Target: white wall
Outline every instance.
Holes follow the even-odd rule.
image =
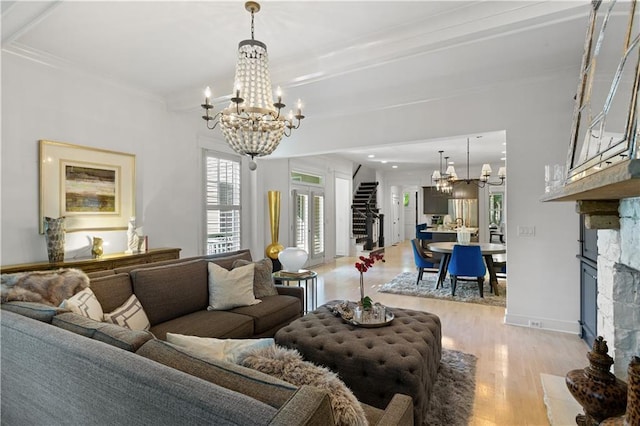
[[[508,307],[505,319],[507,323],[528,326],[530,320],[539,321],[543,328],[578,334],[579,306],[579,268],[575,256],[578,251],[578,218],[572,202],[541,203],[540,199],[544,192],[544,165],[563,162],[567,154],[577,74],[576,70],[564,70],[535,79],[488,89],[483,92],[476,92],[457,96],[430,103],[384,111],[384,120],[372,113],[361,119],[350,117],[351,128],[368,125],[373,126],[380,122],[401,122],[412,119],[425,124],[421,134],[414,139],[433,139],[446,136],[473,134],[484,131],[505,130],[507,141],[507,174],[506,196],[508,247]],[[412,180],[398,172],[385,174],[387,192],[393,185],[426,184],[428,177],[426,173],[420,173]],[[535,235],[530,237],[518,236],[517,229],[522,226],[535,227]],[[314,135],[323,141],[327,138],[320,128],[314,128]],[[349,134],[344,137],[356,137]]]
[[[38,140],[45,139],[136,154],[136,222],[149,237],[149,247],[180,247],[182,258],[203,253],[203,223],[202,148],[230,153],[219,132],[206,130],[198,113],[168,113],[162,100],[139,91],[123,87],[66,69],[52,68],[2,52],[2,231],[0,261],[2,265],[42,261],[47,260],[44,237],[38,233],[39,212]],[[264,257],[265,235],[270,239],[265,191],[259,193],[257,181],[264,187],[284,188],[285,200],[289,173],[259,174],[249,172],[247,159],[243,159],[243,179],[247,182],[242,195],[243,221],[247,226],[243,236],[243,247],[251,248],[254,257]],[[67,255],[90,256],[90,241],[92,236],[102,237],[105,242],[105,254],[123,252],[126,247],[126,231],[90,231],[67,233],[65,250]]]
[[[2,53],[2,248],[0,263],[7,264],[47,260],[43,236],[38,234],[38,168],[37,139],[48,139],[133,153],[137,155],[137,215],[153,247],[167,246],[182,247],[182,257],[200,253],[202,228],[201,148],[205,146],[224,150],[217,132],[206,131],[197,113],[169,114],[160,99],[64,70],[52,68]],[[382,111],[374,111],[327,125],[321,116],[308,122],[304,133],[306,154],[313,154],[313,146],[326,148],[331,144],[344,148],[386,143],[389,123],[400,123],[408,120],[420,124],[409,137],[418,140],[505,129],[508,141],[507,196],[509,247],[509,281],[507,322],[526,326],[530,320],[540,321],[543,328],[576,332],[579,315],[579,285],[577,259],[578,219],[572,203],[540,203],[543,192],[543,165],[560,162],[566,157],[577,69],[541,76],[534,80],[503,85],[422,104],[412,104]],[[243,244],[251,248],[254,257],[262,257],[269,237],[266,191],[273,188],[288,191],[288,173],[291,167],[280,167],[283,160],[259,160],[258,173],[242,172],[252,184],[243,194],[243,215],[250,228],[243,238]],[[87,244],[89,235],[101,236],[111,243],[106,252],[118,252],[124,250],[124,233],[116,232],[69,235],[72,245]],[[385,236],[390,237],[389,192],[381,191],[379,203],[386,215]],[[288,203],[283,196],[281,240],[288,241]],[[377,131],[374,139],[359,141],[359,130],[368,126]],[[535,237],[520,237],[516,231],[519,226],[535,226]],[[383,189],[398,184],[384,176],[375,174]],[[311,163],[332,175],[332,161],[320,164],[311,159]],[[329,218],[327,248],[331,247],[332,224]],[[326,191],[327,200],[333,200],[333,194]]]
[[[335,184],[335,220],[336,256],[348,256],[350,252],[351,238],[351,225],[352,219],[351,214],[352,192],[352,183],[351,176],[337,172],[334,174]]]
[[[151,247],[171,246],[184,248],[183,254],[196,254],[201,212],[200,207],[192,208],[194,199],[200,195],[199,177],[200,163],[195,134],[186,121],[167,114],[162,101],[147,94],[94,79],[87,75],[37,64],[2,52],[2,237],[1,264],[8,264],[47,260],[44,237],[38,233],[39,214],[38,139],[45,139],[136,154],[137,225],[143,225]],[[105,253],[122,252],[125,248],[125,231],[97,232],[69,232],[66,249],[80,255],[87,254],[91,235],[105,238]]]

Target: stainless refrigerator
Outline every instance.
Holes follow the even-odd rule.
[[[472,227],[477,228],[479,222],[478,203],[478,199],[448,199],[448,212],[454,222],[459,218],[462,218],[466,227]]]

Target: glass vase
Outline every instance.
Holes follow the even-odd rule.
[[[56,218],[44,217],[44,231],[47,248],[48,259],[50,263],[64,262],[65,231],[65,217]]]

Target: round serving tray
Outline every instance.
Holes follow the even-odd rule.
[[[374,328],[386,326],[392,322],[394,318],[394,314],[387,311],[384,319],[380,319],[377,321],[373,321],[373,320],[365,322],[359,322],[353,319],[345,319],[343,316],[342,319],[347,323],[356,326],[366,328]]]
[[[340,317],[345,323],[356,326],[366,328],[375,328],[389,325],[394,320],[394,314],[385,307],[385,314],[384,318],[375,318],[369,312],[366,321],[358,320],[354,319],[354,311],[357,306],[357,302],[346,301],[330,307],[331,312],[336,316]]]

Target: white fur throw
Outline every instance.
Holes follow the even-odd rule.
[[[345,426],[366,426],[368,423],[361,405],[348,387],[339,379],[337,375],[328,369],[303,360],[299,352],[295,350],[284,348],[277,345],[244,352],[238,356],[238,363],[278,378],[298,386],[309,385],[325,390],[329,393],[330,401],[334,413],[336,425]]]
[[[78,269],[63,269],[53,271],[40,271],[24,272],[12,274],[2,274],[0,278],[0,302],[19,301],[37,302],[57,307],[66,299],[72,296],[76,293],[89,286],[89,278],[84,272]]]

